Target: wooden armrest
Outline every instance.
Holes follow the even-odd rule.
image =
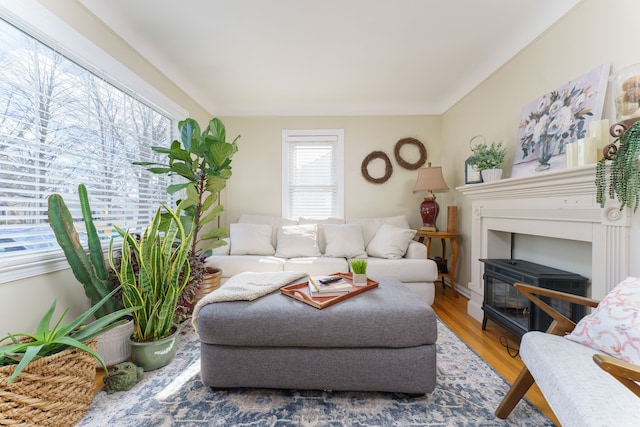
[[[551,317],[553,321],[546,332],[552,334],[559,335],[563,335],[573,330],[576,324],[571,320],[546,303],[535,295],[538,295],[561,300],[571,303],[591,307],[596,307],[599,301],[585,297],[575,295],[559,291],[543,288],[522,283],[515,283],[514,287],[543,311]]]
[[[613,376],[635,394],[640,398],[640,385],[635,382],[640,381],[640,366],[617,359],[613,357],[600,354],[594,354],[593,357],[594,362],[601,368]]]

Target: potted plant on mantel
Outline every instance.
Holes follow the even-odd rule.
[[[93,220],[86,187],[82,183],[78,187],[78,193],[88,241],[88,250],[82,246],[70,212],[62,196],[58,194],[51,194],[48,199],[48,213],[49,223],[76,279],[82,284],[86,295],[94,306],[100,302],[104,301],[96,311],[95,316],[101,318],[122,308],[122,303],[119,294],[113,294],[112,290],[116,287],[109,279],[109,273],[106,268],[101,242]],[[133,322],[130,320],[100,336],[98,342],[98,351],[108,367],[124,361],[130,357],[130,347],[126,339],[133,331]],[[112,295],[105,300],[107,295]]]
[[[501,179],[502,175],[502,167],[506,154],[506,148],[504,148],[502,142],[496,143],[492,141],[491,146],[483,143],[477,145],[474,150],[474,154],[469,163],[476,166],[481,173],[481,174],[484,183]]]
[[[181,213],[181,217],[187,234],[191,233],[190,228],[193,224],[193,238],[189,252],[189,261],[191,265],[191,280],[183,292],[176,316],[177,321],[183,320],[192,310],[198,298],[219,286],[221,272],[218,268],[205,271],[204,260],[213,249],[227,244],[222,238],[227,236],[227,230],[220,227],[219,217],[224,208],[219,202],[219,192],[225,188],[227,180],[231,177],[231,159],[238,149],[236,142],[239,135],[230,143],[226,141],[226,128],[219,119],[213,118],[203,132],[195,119],[188,118],[179,123],[180,140],[174,140],[170,148],[154,146],[152,150],[167,156],[168,163],[144,162],[134,162],[134,164],[146,167],[148,171],[157,174],[179,175],[186,181],[169,185],[167,191],[170,195],[184,190],[187,196],[178,202],[177,208]],[[213,223],[214,219],[218,221],[217,226],[209,229],[205,232],[204,227]],[[205,281],[211,285],[204,286]]]
[[[123,238],[121,252],[120,266],[116,267],[114,256],[115,250],[112,239],[109,249],[109,263],[115,271],[122,286],[122,299],[124,307],[143,307],[133,313],[134,325],[134,334],[130,337],[131,351],[131,361],[146,371],[153,370],[167,365],[173,357],[177,348],[177,339],[179,327],[173,320],[179,298],[189,279],[190,269],[188,258],[193,235],[187,233],[176,211],[163,205],[169,219],[161,231],[162,207],[157,210],[150,224],[141,235],[134,235],[116,226],[116,230]]]

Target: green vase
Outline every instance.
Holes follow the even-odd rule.
[[[131,361],[138,366],[142,367],[144,371],[151,371],[165,366],[170,363],[176,352],[178,342],[179,326],[174,324],[173,328],[174,332],[169,336],[160,340],[145,342],[141,342],[133,341],[129,336],[129,341],[131,345]]]

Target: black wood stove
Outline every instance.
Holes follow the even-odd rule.
[[[512,284],[518,282],[582,296],[586,296],[586,286],[588,279],[580,275],[518,259],[480,259],[484,264],[484,295],[483,308],[484,314],[482,328],[484,330],[489,319],[520,336],[531,330],[545,331],[553,320],[548,315],[539,309],[518,291]],[[584,307],[563,301],[540,297],[545,302],[575,322],[584,316]]]

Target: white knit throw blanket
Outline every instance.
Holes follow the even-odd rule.
[[[275,291],[288,284],[296,280],[308,276],[306,272],[291,272],[250,272],[240,273],[230,278],[219,288],[203,297],[194,307],[192,318],[192,323],[197,333],[198,330],[197,320],[199,311],[206,305],[218,302],[233,301],[251,301]]]

